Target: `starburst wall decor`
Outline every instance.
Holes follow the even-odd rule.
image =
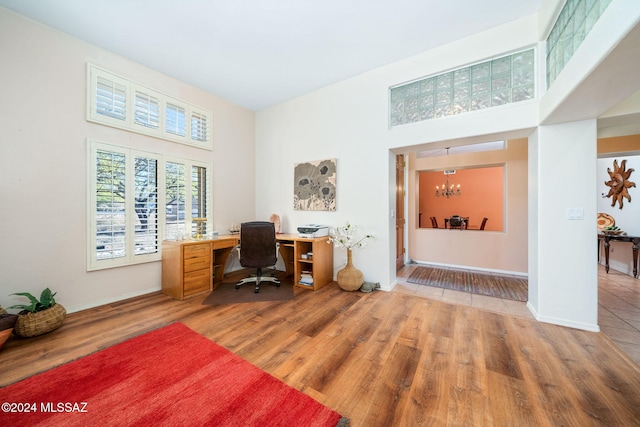
[[[637,186],[634,182],[629,181],[629,177],[634,170],[633,168],[626,170],[626,160],[622,160],[619,167],[616,159],[613,164],[613,165],[614,171],[607,167],[607,171],[610,177],[610,181],[605,181],[605,183],[610,189],[606,197],[611,197],[612,201],[611,206],[613,207],[617,203],[619,203],[619,209],[623,209],[623,199],[625,198],[631,203],[631,197],[628,191],[628,188]]]

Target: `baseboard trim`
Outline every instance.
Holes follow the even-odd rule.
[[[528,301],[527,303],[527,307],[531,312],[534,316],[536,320],[545,323],[553,324],[558,326],[569,327],[574,329],[578,329],[593,332],[600,332],[599,324],[592,324],[580,322],[569,321],[565,319],[558,318],[540,315]]]

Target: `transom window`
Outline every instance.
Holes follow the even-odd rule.
[[[535,49],[526,50],[473,65],[390,88],[389,118],[391,127],[449,116],[527,100],[535,99]]]
[[[88,63],[87,120],[93,122],[207,149],[213,149],[212,130],[213,117],[211,112],[184,101],[169,96]]]

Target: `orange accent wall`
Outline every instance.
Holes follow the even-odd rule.
[[[431,228],[430,216],[436,216],[439,228],[444,228],[444,219],[456,215],[469,218],[469,229],[478,229],[484,216],[488,218],[485,230],[498,231],[503,231],[504,191],[504,166],[455,170],[455,174],[449,175],[450,184],[460,185],[462,192],[461,196],[445,197],[436,197],[435,192],[437,185],[441,188],[446,181],[446,177],[443,172],[423,171],[419,173],[419,216],[421,223],[418,227],[425,228]]]

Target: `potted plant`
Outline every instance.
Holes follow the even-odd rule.
[[[14,334],[20,337],[32,337],[53,331],[61,325],[66,315],[66,311],[62,305],[57,303],[54,298],[55,294],[49,288],[45,288],[42,292],[39,300],[31,294],[27,292],[16,293],[12,294],[26,297],[30,300],[30,305],[15,305],[8,308],[13,309],[23,309],[19,313],[14,329]]]
[[[375,237],[371,234],[366,234],[362,237],[356,236],[360,226],[354,226],[347,221],[345,225],[331,230],[331,235],[329,242],[334,244],[335,247],[343,247],[347,249],[347,263],[345,267],[337,273],[337,282],[341,289],[348,291],[354,291],[360,289],[364,281],[363,273],[354,266],[352,262],[352,250],[356,248],[360,248],[365,246],[369,240]]]

